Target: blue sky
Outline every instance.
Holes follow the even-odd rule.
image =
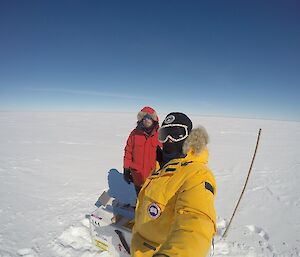
[[[0,110],[75,111],[136,111],[144,105],[151,105],[161,112],[181,111],[193,114],[300,120],[300,105],[298,99],[300,95],[300,1],[295,1],[145,1],[84,1],[74,0],[24,1],[2,0],[0,4]]]

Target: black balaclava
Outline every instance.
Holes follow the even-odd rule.
[[[163,143],[162,156],[163,160],[163,164],[165,164],[171,160],[174,159],[185,157],[185,156],[182,152],[182,148],[185,140],[184,140],[177,142],[169,142],[169,139],[167,142]],[[168,114],[162,124],[162,126],[170,124],[177,124],[186,125],[188,130],[189,134],[192,129],[192,122],[188,117],[188,116],[182,113],[176,112],[171,112],[173,113]]]
[[[175,143],[171,143],[167,142],[163,144],[162,157],[163,161],[163,165],[170,161],[170,160],[185,157],[185,156],[182,152],[182,148],[184,141],[183,139],[183,141]]]

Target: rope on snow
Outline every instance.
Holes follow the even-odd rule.
[[[253,155],[252,160],[248,173],[243,189],[240,196],[233,213],[226,229],[221,238],[222,239],[224,239],[227,235],[228,231],[233,219],[239,205],[246,188],[250,175],[255,158],[259,143],[259,141],[261,133],[261,128],[260,128],[258,133],[256,145],[255,150]]]

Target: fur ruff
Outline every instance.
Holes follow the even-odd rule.
[[[201,126],[200,127],[193,129],[192,130],[187,138],[184,143],[183,148],[183,153],[186,154],[191,150],[192,150],[195,155],[199,155],[206,147],[209,141],[209,137],[207,132],[205,128]]]
[[[138,121],[141,121],[146,114],[149,114],[152,118],[154,121],[159,121],[157,120],[157,116],[156,112],[152,113],[151,113],[140,111],[137,116]]]

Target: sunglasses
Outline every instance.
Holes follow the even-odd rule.
[[[174,142],[178,142],[183,140],[187,138],[188,136],[188,128],[186,125],[178,124],[166,124],[168,125],[164,125],[159,129],[158,134],[158,140],[162,143],[164,143],[168,141],[168,139],[172,140]]]

